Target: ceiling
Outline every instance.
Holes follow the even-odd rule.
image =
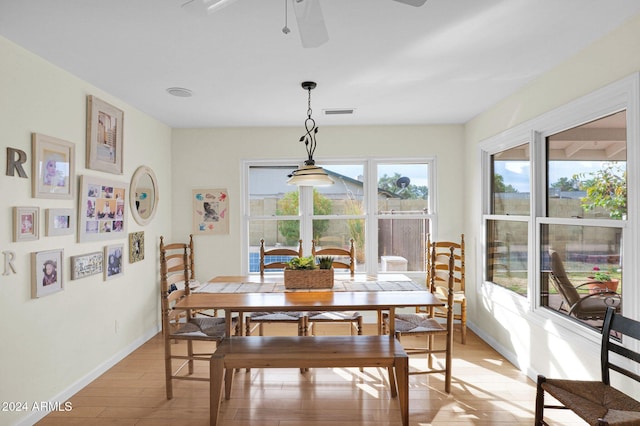
[[[288,8],[289,35],[283,34],[286,0],[239,0],[212,15],[192,15],[180,7],[185,0],[0,0],[0,35],[172,127],[302,126],[307,110],[307,94],[300,86],[301,81],[312,80],[319,84],[312,94],[313,115],[319,125],[440,124],[465,122],[604,35],[640,11],[640,0],[430,0],[418,8],[388,0],[320,0],[330,40],[319,48],[302,48],[291,3]],[[165,91],[171,87],[185,87],[193,92],[192,98],[174,97]],[[323,115],[323,109],[355,108],[353,115]]]

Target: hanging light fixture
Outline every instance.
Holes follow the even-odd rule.
[[[308,91],[308,104],[307,117],[304,124],[306,132],[298,141],[304,142],[308,157],[304,164],[289,175],[289,179],[287,183],[290,185],[305,186],[328,186],[334,184],[334,181],[329,177],[327,173],[322,167],[316,166],[313,157],[316,146],[316,136],[318,129],[312,116],[311,101],[311,90],[316,87],[316,82],[307,81],[302,83],[302,88]]]

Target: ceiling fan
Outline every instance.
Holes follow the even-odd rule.
[[[300,35],[302,46],[306,48],[312,48],[320,46],[328,41],[329,37],[325,24],[319,0],[290,0],[292,1]],[[192,14],[212,14],[236,1],[237,0],[187,0],[181,7]],[[421,6],[428,0],[393,0],[401,3],[417,7]],[[282,30],[285,35],[290,31],[286,24],[286,7],[289,0],[285,0],[285,25]]]

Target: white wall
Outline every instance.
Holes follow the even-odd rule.
[[[179,238],[186,238],[192,229],[190,198],[192,188],[228,188],[230,200],[230,235],[198,236],[194,237],[196,249],[196,271],[200,280],[223,274],[240,274],[242,265],[241,252],[241,161],[251,159],[295,159],[301,161],[305,159],[306,154],[303,144],[298,141],[304,131],[302,123],[297,128],[233,128],[211,129],[173,129],[172,165],[174,180],[173,202],[174,234]],[[414,157],[436,157],[438,205],[438,237],[458,239],[461,232],[464,202],[464,185],[462,161],[463,127],[454,125],[427,126],[323,127],[318,117],[320,129],[315,159],[319,161],[336,158],[359,159],[377,157],[409,158]]]
[[[159,307],[157,242],[160,234],[171,235],[170,187],[171,183],[170,154],[171,133],[170,128],[4,39],[0,37],[0,56],[2,64],[0,75],[0,136],[3,171],[6,160],[6,147],[24,150],[29,158],[25,166],[29,179],[0,175],[0,192],[3,198],[0,213],[0,251],[15,251],[15,274],[0,275],[0,309],[2,313],[0,355],[0,401],[45,402],[64,401],[82,385],[157,332],[159,328]],[[73,201],[31,198],[31,132],[37,132],[75,143],[77,176],[86,174],[125,183],[127,188],[132,174],[139,165],[146,164],[156,171],[159,182],[160,200],[158,214],[149,226],[140,227],[127,212],[128,232],[145,231],[145,260],[133,264],[128,264],[128,241],[124,238],[93,243],[77,243],[76,236],[44,237],[44,211],[48,208],[77,208],[77,193]],[[85,169],[86,96],[90,93],[124,111],[124,175],[116,175]],[[101,274],[71,281],[69,271],[69,256],[102,250],[106,244],[125,243],[124,276],[104,282]],[[38,251],[64,248],[64,291],[38,299],[31,299],[31,277],[30,254]],[[12,206],[40,206],[40,237],[38,241],[12,242]],[[0,412],[0,424],[32,424],[42,414],[35,412]]]
[[[531,377],[538,373],[599,379],[599,343],[594,335],[590,338],[580,337],[574,333],[530,314],[529,306],[496,302],[500,289],[488,287],[482,289],[477,282],[480,271],[481,247],[481,176],[478,143],[526,121],[534,118],[640,70],[640,16],[636,16],[618,29],[536,80],[515,94],[480,115],[466,125],[466,145],[465,149],[469,208],[465,210],[465,227],[469,249],[467,253],[467,293],[469,297],[469,320],[477,331],[513,362],[529,373]],[[634,259],[638,254],[632,253]]]

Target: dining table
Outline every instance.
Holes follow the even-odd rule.
[[[350,275],[336,275],[332,289],[312,289],[290,290],[285,288],[282,274],[271,274],[263,276],[248,275],[238,276],[217,276],[195,287],[172,308],[179,310],[208,310],[213,309],[224,310],[228,336],[232,335],[232,315],[238,314],[239,330],[243,330],[242,322],[244,314],[252,312],[287,311],[374,311],[378,313],[378,331],[381,332],[381,312],[388,312],[390,331],[395,329],[395,309],[411,307],[429,307],[444,306],[443,302],[421,285],[414,282],[402,274],[393,274],[382,276]],[[390,333],[392,339],[395,333]]]

